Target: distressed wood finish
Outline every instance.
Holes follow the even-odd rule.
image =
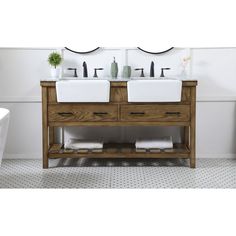
[[[54,134],[55,130],[54,127],[49,127],[49,144],[51,145],[55,143],[55,141],[54,136],[55,138],[55,132]]]
[[[90,158],[94,157],[94,153],[96,153],[96,157],[101,158],[154,158],[158,155],[159,158],[176,158],[176,153],[179,157],[184,158],[188,158],[189,156],[190,150],[183,144],[175,144],[173,149],[159,150],[144,150],[141,152],[135,149],[135,145],[133,144],[126,143],[114,144],[110,143],[112,144],[105,144],[103,150],[98,152],[97,151],[85,149],[81,150],[67,150],[63,148],[63,145],[57,144],[51,146],[49,150],[49,157],[52,158],[58,158],[59,155],[65,157],[75,158],[84,157],[90,157]]]
[[[121,105],[121,120],[124,121],[165,121],[163,122],[170,121],[174,122],[183,121],[189,121],[190,117],[190,107],[187,105],[157,105],[153,104],[155,105]]]
[[[111,87],[110,96],[110,102],[113,103],[127,103],[128,100],[127,91],[126,87]]]
[[[191,149],[190,156],[190,166],[191,168],[195,168],[196,166],[196,89],[197,88],[193,87],[191,89],[191,116],[190,133],[190,151]]]
[[[100,127],[109,126],[188,126],[190,125],[190,121],[181,121],[177,122],[167,121],[163,122],[163,121],[119,121],[106,122],[102,121],[79,121],[75,122],[71,121],[67,122],[62,122],[64,121],[59,122],[51,121],[53,122],[48,122],[48,124],[50,127],[54,127],[73,126],[102,126]]]
[[[48,98],[47,97],[47,87],[42,87],[42,125],[43,141],[42,139],[43,147],[43,168],[48,168],[48,147],[49,149],[48,140],[48,117],[47,102]]]
[[[116,158],[186,158],[190,160],[190,167],[195,169],[196,163],[195,145],[196,105],[196,91],[197,81],[183,81],[182,97],[180,102],[168,103],[129,103],[127,93],[127,82],[111,82],[110,103],[58,103],[56,95],[55,82],[43,81],[41,83],[42,88],[43,146],[43,168],[48,168],[48,158],[63,158],[72,157],[77,158],[81,157]],[[148,150],[136,150],[133,144],[105,144],[103,150],[83,150],[77,151],[64,149],[62,144],[55,144],[55,127],[63,127],[65,126],[182,126],[184,130],[183,135],[183,143],[179,144],[175,144],[173,149],[163,151],[158,149]]]
[[[81,105],[73,104],[56,104],[54,105],[49,105],[48,108],[48,114],[49,122],[57,121],[60,122],[71,122],[92,121],[94,122],[99,121],[107,122],[110,121],[117,121],[118,117],[118,106],[116,105],[108,105],[110,104],[102,105],[101,104],[95,105],[85,104]]]

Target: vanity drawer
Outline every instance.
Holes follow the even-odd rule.
[[[116,105],[108,105],[110,104],[103,105],[81,104],[78,105],[74,104],[56,104],[54,105],[49,105],[48,108],[48,118],[49,122],[61,122],[66,121],[64,122],[70,121],[75,122],[92,121],[90,122],[103,121],[117,121],[118,117],[118,106]]]
[[[189,121],[190,119],[190,106],[188,105],[122,105],[121,108],[121,120],[124,121],[178,121]]]

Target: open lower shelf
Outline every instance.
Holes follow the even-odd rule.
[[[189,158],[190,152],[189,148],[184,144],[174,144],[173,149],[167,149],[163,150],[157,149],[142,149],[136,150],[134,143],[105,143],[102,150],[97,149],[91,150],[87,149],[79,150],[70,150],[64,149],[64,145],[60,144],[54,144],[50,146],[48,154],[49,154],[49,158],[62,158],[60,157],[69,158],[78,158],[82,157],[95,158],[145,158],[143,157],[150,158]]]

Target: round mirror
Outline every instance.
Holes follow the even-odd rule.
[[[155,48],[146,48],[144,49],[140,47],[137,47],[138,49],[146,53],[152,54],[156,55],[161,54],[168,52],[174,48],[174,47],[167,48],[163,47]]]
[[[99,49],[101,47],[97,47],[93,49],[85,49],[83,46],[83,49],[78,47],[76,48],[70,49],[72,48],[65,47],[65,49],[70,51],[74,53],[81,54],[86,54],[91,53]]]

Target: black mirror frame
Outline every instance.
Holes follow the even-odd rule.
[[[172,47],[164,51],[158,52],[151,52],[143,49],[139,47],[137,47],[138,49],[146,53],[154,55],[158,55],[166,53],[173,49],[175,47]],[[84,52],[81,52],[73,50],[67,47],[65,47],[65,49],[71,52],[78,54],[88,54],[93,52],[99,49],[101,48],[99,47],[98,47],[92,50]]]
[[[147,51],[139,47],[137,47],[138,49],[146,53],[156,55],[163,54],[167,52],[168,52],[174,48],[175,47],[172,47],[164,51],[158,52],[153,52]]]
[[[65,49],[71,52],[78,54],[88,54],[93,52],[99,49],[101,47],[98,47],[90,51],[82,52],[75,51],[71,49],[70,49],[67,47],[65,47]]]

